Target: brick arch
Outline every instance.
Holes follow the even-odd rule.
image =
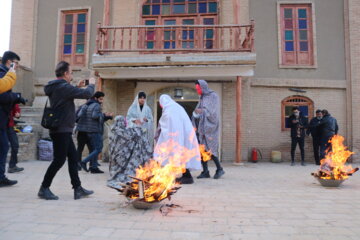
[[[307,109],[307,113],[305,117],[306,117],[310,120],[314,115],[314,101],[309,98],[305,96],[295,95],[287,97],[281,101],[281,130],[284,131],[288,130],[290,128],[286,128],[286,120],[288,116],[287,113],[290,107],[298,107],[305,109]]]

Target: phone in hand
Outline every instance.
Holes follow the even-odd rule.
[[[10,68],[14,68],[15,67],[15,63],[13,62],[10,64]]]
[[[88,86],[89,84],[89,79],[85,79],[85,86]]]

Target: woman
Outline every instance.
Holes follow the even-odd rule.
[[[201,170],[199,145],[191,121],[183,107],[178,104],[166,94],[160,96],[160,105],[163,109],[161,117],[159,121],[159,125],[156,138],[157,140],[154,153],[154,159],[160,162],[164,165],[170,160],[177,165],[183,165],[186,167],[186,171],[178,181],[183,184],[193,184],[193,179],[189,170]]]
[[[131,181],[130,176],[135,176],[135,170],[141,165],[148,161],[152,156],[152,152],[143,129],[138,127],[130,128],[126,128],[126,120],[124,116],[118,116],[115,118],[115,122],[111,128],[111,132],[109,140],[110,173],[110,177],[111,177],[108,181],[108,186],[112,187],[119,188],[118,184],[119,182],[124,183]]]
[[[127,114],[128,127],[131,128],[136,127],[140,127],[144,129],[145,129],[147,138],[152,149],[153,145],[153,120],[152,111],[146,102],[146,93],[141,91],[140,91],[135,98],[135,99],[133,103],[130,107]]]

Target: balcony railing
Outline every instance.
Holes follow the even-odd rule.
[[[103,26],[99,23],[97,28],[96,49],[96,53],[100,54],[116,52],[129,52],[152,53],[178,53],[201,52],[254,52],[254,22],[248,25],[169,25],[123,26]]]

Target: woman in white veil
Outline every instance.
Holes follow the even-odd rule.
[[[128,110],[127,117],[128,126],[129,128],[140,127],[146,130],[147,139],[148,139],[151,149],[153,149],[153,140],[154,136],[153,125],[153,120],[152,111],[146,102],[146,93],[142,91],[140,91],[136,96],[133,103]]]

